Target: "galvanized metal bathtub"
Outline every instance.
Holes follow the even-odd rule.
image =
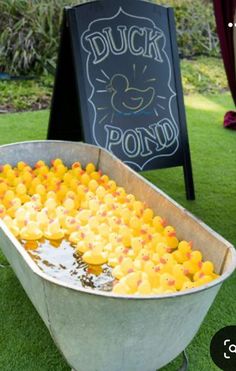
[[[180,239],[194,240],[194,245],[202,251],[205,259],[214,261],[217,273],[221,274],[220,278],[193,291],[188,291],[162,296],[138,297],[116,296],[112,294],[78,288],[53,278],[43,273],[32,260],[25,250],[0,220],[0,246],[25,290],[47,327],[56,344],[63,354],[68,363],[74,370],[83,371],[153,371],[167,364],[179,354],[192,341],[223,282],[234,271],[236,264],[236,255],[233,246],[193,216],[162,192],[106,151],[97,147],[81,143],[53,141],[36,141],[0,146],[0,162],[15,164],[22,159],[32,165],[39,159],[49,162],[52,158],[61,157],[69,166],[75,161],[80,161],[83,165],[91,161],[113,178],[129,192],[133,193],[153,208],[155,212],[163,216],[175,226]]]

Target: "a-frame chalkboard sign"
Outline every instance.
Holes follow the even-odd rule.
[[[177,166],[183,166],[187,198],[194,199],[194,189],[182,89],[173,10],[169,7],[165,7],[138,0],[102,0],[65,8],[64,13],[60,46],[48,134],[48,139],[81,140],[107,148],[137,171]]]

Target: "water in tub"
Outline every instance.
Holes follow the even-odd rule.
[[[99,266],[95,266],[89,265],[83,262],[81,256],[75,254],[75,250],[67,240],[57,241],[51,241],[44,239],[37,241],[21,241],[23,245],[31,257],[42,271],[48,275],[67,283],[69,283],[81,287],[98,289],[104,291],[111,291],[114,278],[111,273],[112,269],[106,264]]]

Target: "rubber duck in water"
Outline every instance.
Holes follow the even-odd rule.
[[[101,265],[106,263],[107,261],[107,255],[103,250],[103,249],[102,245],[98,244],[94,246],[93,247],[93,248],[85,252],[82,256],[83,261],[88,264],[93,265]]]
[[[33,221],[29,221],[28,223],[27,221],[25,227],[22,228],[20,232],[20,238],[23,240],[29,240],[33,241],[34,240],[38,240],[42,238],[43,234],[37,223]]]
[[[124,113],[128,114],[140,112],[149,106],[153,100],[155,93],[155,89],[152,87],[148,87],[145,89],[140,89],[131,87],[127,77],[121,74],[115,74],[111,79],[111,83],[107,86],[107,90],[112,92],[111,103],[114,110],[119,113]]]
[[[91,250],[93,245],[87,241],[83,240],[79,240],[81,241],[78,241],[75,249],[75,252],[78,256],[78,254],[82,254],[90,250]]]
[[[46,239],[53,240],[59,240],[63,238],[65,233],[64,234],[64,230],[60,227],[60,224],[58,220],[56,219],[51,219],[47,227],[44,231],[44,236]]]

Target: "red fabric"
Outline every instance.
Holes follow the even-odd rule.
[[[228,22],[234,23],[234,17],[236,6],[236,0],[213,0],[218,35],[219,37],[222,55],[229,85],[234,102],[236,105],[236,80],[235,65],[234,52],[233,37],[234,27],[228,27]]]
[[[236,130],[236,111],[230,111],[226,113],[224,117],[224,126],[225,128],[229,128],[235,130]]]

